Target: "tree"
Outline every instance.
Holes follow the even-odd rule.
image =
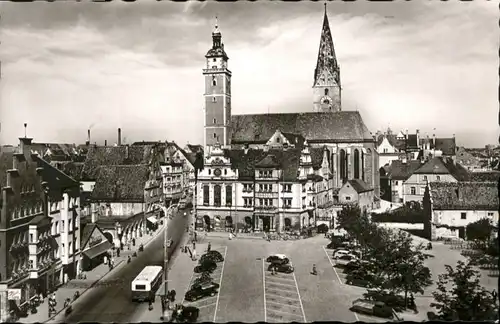
[[[337,220],[338,226],[337,224],[337,229],[341,228],[345,230],[349,233],[359,226],[361,214],[362,214],[359,206],[355,205],[347,205],[338,213]]]
[[[459,260],[455,270],[450,265],[446,265],[446,273],[439,275],[439,279],[437,285],[437,291],[432,293],[436,302],[431,303],[431,307],[437,308],[438,314],[438,319],[446,321],[454,320],[469,321],[485,321],[498,319],[498,308],[497,299],[493,297],[491,293],[487,291],[480,284],[479,278],[480,276],[478,271],[473,269],[471,265]]]
[[[424,261],[428,258],[425,254],[423,245],[414,246],[412,237],[407,232],[399,231],[391,235],[387,248],[384,251],[384,256],[382,264],[383,269],[380,269],[385,273],[386,279],[384,285],[387,289],[396,294],[404,292],[404,306],[408,306],[408,293],[415,294],[417,293],[424,294],[424,288],[432,284],[431,273],[428,267],[425,266]]]
[[[485,246],[489,239],[490,239],[491,235],[493,229],[489,219],[487,218],[483,218],[475,222],[468,224],[466,228],[467,238],[471,240],[477,240],[482,242]]]

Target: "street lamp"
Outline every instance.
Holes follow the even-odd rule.
[[[161,208],[165,216],[164,229],[164,280],[165,284],[164,289],[164,297],[166,300],[166,306],[163,310],[162,318],[165,320],[169,319],[169,300],[167,299],[168,287],[168,264],[169,260],[168,251],[168,227],[169,213],[172,208],[178,206],[178,204],[173,204],[167,208],[159,204],[154,204],[152,205]]]

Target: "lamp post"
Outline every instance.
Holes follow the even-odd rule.
[[[165,217],[164,228],[164,283],[165,281],[164,290],[164,297],[166,300],[166,306],[163,310],[162,318],[165,320],[169,320],[169,300],[167,299],[168,289],[168,264],[169,260],[168,249],[168,227],[169,213],[172,208],[178,206],[178,204],[174,204],[168,207],[168,208],[159,204],[152,205],[161,208],[164,213]]]

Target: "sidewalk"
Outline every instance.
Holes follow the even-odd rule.
[[[207,238],[213,237],[224,238],[228,239],[229,235],[229,232],[197,232],[199,242],[201,237],[202,239],[207,233]],[[259,239],[259,240],[263,239],[264,235],[264,233],[236,233],[236,237],[233,237],[233,239]]]
[[[73,302],[74,295],[77,291],[80,293],[80,297],[91,288],[97,284],[109,274],[119,268],[126,264],[127,257],[137,251],[141,243],[146,247],[150,241],[151,241],[162,232],[162,227],[159,227],[156,231],[149,235],[144,235],[136,239],[136,246],[129,251],[127,247],[120,253],[120,257],[114,257],[115,263],[114,269],[110,271],[108,265],[102,264],[90,271],[85,272],[86,279],[75,279],[71,280],[56,290],[56,298],[57,304],[55,308],[56,314],[50,317],[48,313],[49,306],[46,297],[37,309],[39,311],[34,314],[29,313],[27,317],[18,319],[18,322],[23,323],[42,323],[50,320],[58,316],[63,310],[64,302],[68,297]],[[113,284],[110,282],[106,282],[106,284]]]

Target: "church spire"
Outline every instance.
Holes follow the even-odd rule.
[[[317,62],[314,74],[313,93],[314,91],[314,111],[325,111],[332,112],[341,110],[341,105],[340,94],[341,88],[339,67],[336,56],[327,13],[326,2],[325,7],[323,23],[320,40]]]

